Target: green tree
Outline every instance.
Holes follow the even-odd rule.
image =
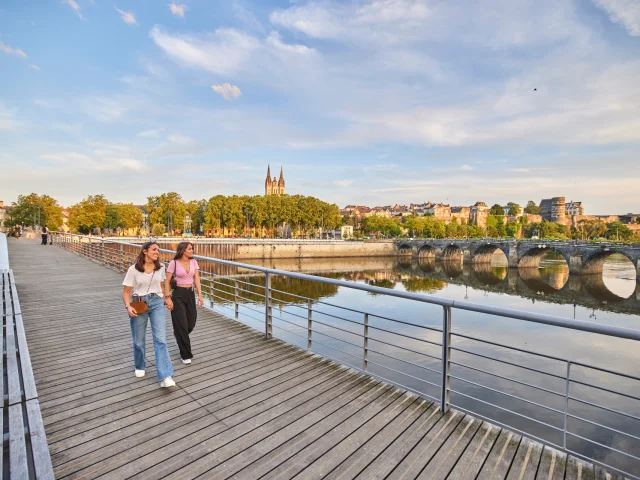
[[[102,193],[97,195],[90,195],[78,203],[68,209],[69,215],[69,226],[72,231],[92,231],[95,229],[100,229],[105,228],[107,210],[110,204]]]
[[[633,239],[634,235],[632,231],[625,225],[618,221],[607,224],[606,232],[605,237],[610,240],[614,240],[627,241]]]
[[[580,239],[595,239],[599,238],[604,237],[608,229],[607,224],[601,220],[580,220],[578,224],[575,234],[576,237]]]
[[[42,226],[46,225],[50,230],[58,230],[62,225],[62,208],[54,198],[47,195],[39,195],[35,193],[27,195],[19,195],[16,202],[12,202],[11,209],[7,212],[7,216],[4,222],[5,227],[12,227],[18,224],[28,226],[34,226],[38,224]]]
[[[111,231],[117,228],[121,228],[123,226],[121,217],[117,207],[113,203],[107,206],[105,217],[105,221],[103,227]]]
[[[503,207],[498,204],[494,204],[491,208],[489,212],[489,215],[500,216],[504,216],[505,214]]]
[[[162,236],[165,232],[165,226],[162,224],[157,223],[153,225],[152,230],[152,234],[154,237],[158,237]]]
[[[143,220],[143,214],[142,210],[131,203],[117,203],[112,205],[118,213],[120,219],[119,228],[137,228],[141,227]]]
[[[509,209],[507,213],[508,216],[517,217],[520,213],[520,206],[514,202],[510,202],[506,205],[510,208]]]
[[[171,230],[183,230],[184,218],[187,212],[186,204],[178,193],[174,192],[170,192],[161,195],[148,197],[146,207],[149,214],[149,219],[151,224],[162,224],[168,227],[171,226]]]
[[[540,213],[540,208],[534,201],[530,200],[529,200],[524,210],[525,213],[530,214],[539,215]]]

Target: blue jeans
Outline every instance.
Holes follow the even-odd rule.
[[[148,311],[135,317],[130,317],[130,324],[132,333],[135,369],[140,370],[146,370],[145,343],[147,322],[150,318],[153,339],[158,380],[162,380],[165,378],[174,374],[172,365],[166,341],[166,324],[163,299],[155,294],[150,294],[140,298],[148,304]]]

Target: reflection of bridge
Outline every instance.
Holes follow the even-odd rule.
[[[532,268],[539,268],[540,260],[548,252],[554,252],[562,256],[569,267],[570,274],[592,274],[601,273],[606,258],[615,253],[621,254],[631,261],[636,269],[637,277],[640,278],[640,244],[629,244],[573,242],[513,240],[490,239],[456,240],[398,240],[397,245],[398,255],[412,256],[418,258],[427,258],[467,264],[489,264],[494,253],[501,250],[507,258],[509,267]]]
[[[581,275],[569,276],[567,272],[560,272],[549,278],[543,278],[540,270],[531,268],[517,269],[497,268],[487,264],[463,265],[458,262],[436,262],[432,259],[399,259],[398,267],[400,271],[442,280],[454,284],[464,285],[483,290],[514,295],[547,302],[578,305],[617,312],[637,314],[640,310],[640,282],[636,286],[635,293],[626,299],[618,297],[605,285],[601,274]]]

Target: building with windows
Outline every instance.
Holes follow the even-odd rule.
[[[270,170],[270,166],[269,164],[265,183],[265,195],[285,195],[285,182],[282,167],[281,167],[279,180],[275,177],[271,178]]]
[[[571,216],[580,215],[584,215],[585,210],[582,202],[578,202],[570,201],[565,204],[566,215]]]

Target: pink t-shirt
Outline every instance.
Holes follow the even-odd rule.
[[[198,262],[194,259],[190,260],[189,272],[187,273],[179,261],[172,260],[169,264],[167,269],[167,273],[175,274],[176,281],[178,285],[184,286],[188,285],[193,286],[194,284],[195,271],[199,269]]]

